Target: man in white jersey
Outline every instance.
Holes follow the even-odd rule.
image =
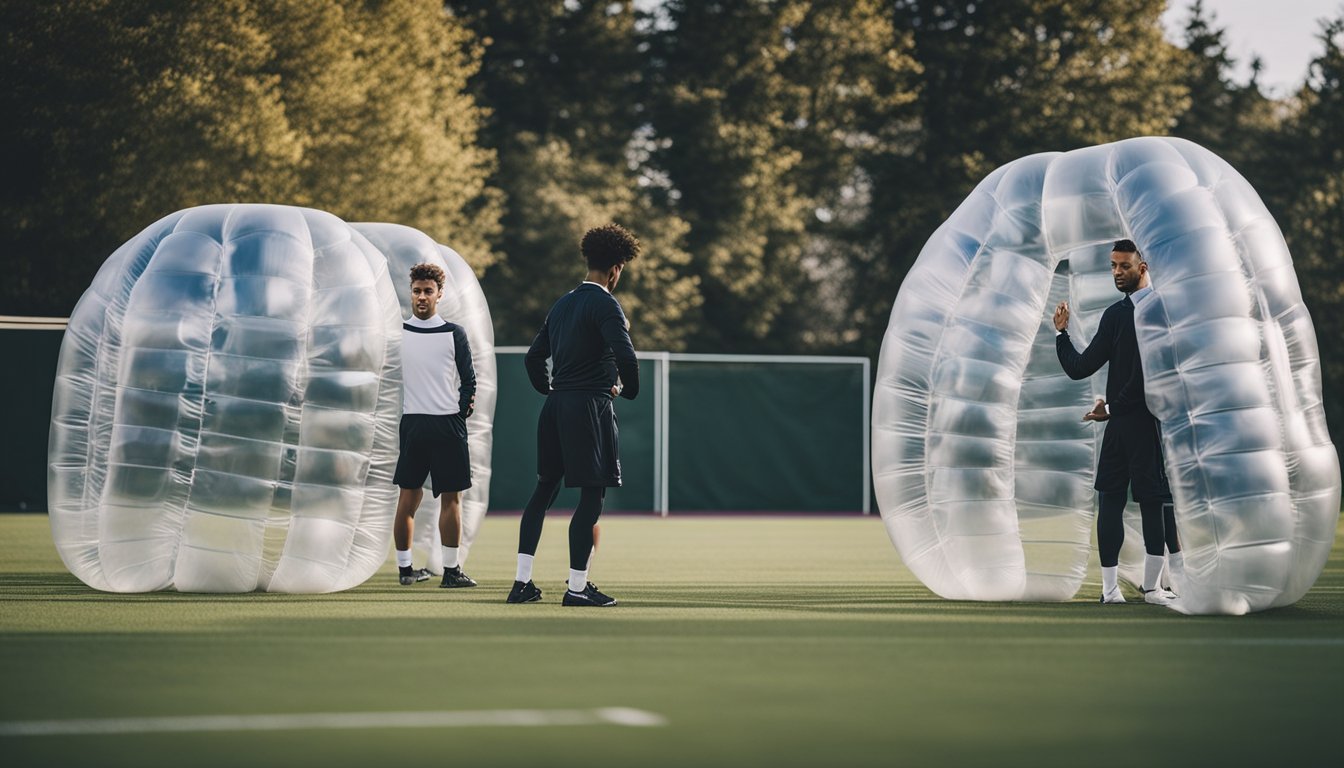
[[[469,344],[464,327],[443,320],[436,312],[445,279],[443,269],[431,264],[417,264],[409,270],[413,317],[404,322],[402,355],[404,388],[403,415],[400,425],[400,454],[393,481],[401,488],[393,527],[400,585],[409,585],[429,579],[429,571],[412,567],[410,545],[414,514],[422,499],[425,479],[431,477],[433,494],[442,501],[439,521],[444,567],[441,588],[475,587],[477,583],[461,571],[459,550],[461,530],[461,492],[472,486],[466,419],[473,412],[476,383]]]

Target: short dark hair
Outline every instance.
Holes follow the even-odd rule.
[[[624,264],[636,258],[641,250],[641,244],[634,235],[619,225],[613,223],[590,229],[582,238],[580,248],[589,269],[604,271],[619,264]]]
[[[428,263],[422,263],[412,266],[409,273],[411,283],[421,280],[434,280],[437,284],[439,289],[442,290],[445,280],[445,273],[439,266]]]
[[[1112,250],[1113,252],[1132,253],[1138,255],[1140,261],[1144,260],[1143,256],[1133,241],[1128,239],[1115,240]]]

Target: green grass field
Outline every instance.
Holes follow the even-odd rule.
[[[44,516],[0,514],[0,721],[205,715],[632,707],[660,715],[667,724],[642,728],[615,724],[0,736],[0,765],[626,766],[1011,765],[1126,766],[1339,765],[1344,751],[1338,729],[1344,721],[1344,550],[1340,533],[1326,572],[1296,606],[1246,617],[1184,617],[1151,605],[1096,605],[1096,583],[1066,604],[986,604],[944,601],[929,593],[900,563],[877,518],[608,518],[592,577],[623,604],[601,611],[561,608],[559,599],[565,567],[565,516],[553,514],[536,563],[545,601],[516,607],[502,602],[512,575],[517,517],[487,520],[468,566],[482,587],[463,591],[397,586],[391,564],[358,590],[324,596],[95,593],[63,570]]]

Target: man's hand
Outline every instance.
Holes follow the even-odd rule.
[[[1069,309],[1066,301],[1062,301],[1058,305],[1055,310],[1053,317],[1054,326],[1057,331],[1062,331],[1066,330],[1069,320]]]
[[[1083,416],[1083,420],[1097,422],[1105,421],[1109,419],[1109,414],[1106,409],[1105,402],[1103,399],[1097,399],[1094,409]]]
[[[474,412],[475,400],[475,396],[473,395],[470,400],[464,412],[464,418],[470,417]]]

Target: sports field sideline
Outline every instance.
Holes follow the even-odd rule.
[[[1338,765],[1344,756],[1344,528],[1321,580],[1297,606],[1244,617],[1185,617],[1145,604],[1097,605],[1095,582],[1067,604],[988,604],[944,601],[930,593],[901,565],[877,518],[607,517],[592,578],[623,603],[612,609],[564,609],[558,604],[565,571],[565,513],[553,513],[536,562],[543,603],[517,606],[502,603],[513,573],[517,517],[487,518],[466,568],[482,585],[473,591],[397,586],[392,563],[359,589],[332,595],[111,595],[90,590],[65,571],[52,546],[45,515],[0,515],[0,765],[626,766],[1015,765]]]

